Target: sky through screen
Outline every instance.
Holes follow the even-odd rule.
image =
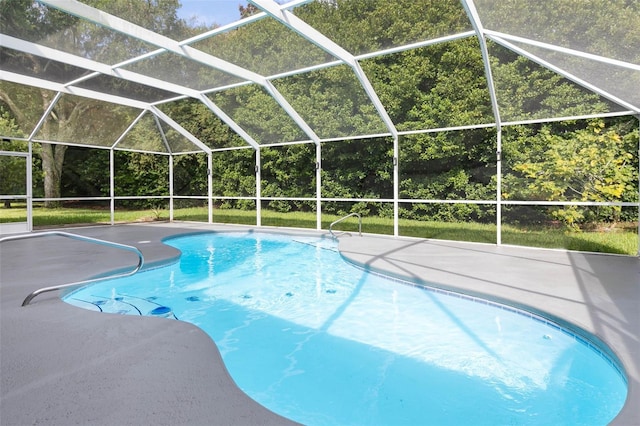
[[[220,26],[239,20],[240,18],[239,5],[247,7],[247,1],[243,0],[181,0],[182,7],[178,11],[179,17],[188,21],[195,20],[197,23],[209,26],[216,24]]]

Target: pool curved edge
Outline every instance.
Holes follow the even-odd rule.
[[[339,251],[343,259],[355,267],[405,283],[469,298],[509,307],[523,314],[530,314],[560,327],[595,350],[617,370],[627,385],[627,393],[625,404],[610,424],[623,426],[640,425],[640,410],[634,402],[640,400],[640,385],[637,368],[638,360],[627,350],[619,351],[617,345],[595,330],[588,330],[570,308],[556,314],[549,309],[554,305],[548,305],[535,298],[527,299],[506,297],[485,284],[483,278],[475,278],[468,269],[479,265],[473,262],[471,266],[459,265],[459,269],[451,269],[451,253],[441,254],[439,246],[445,245],[457,249],[466,243],[399,237],[382,239],[376,235],[366,235],[361,238],[340,238]],[[500,247],[478,243],[477,255],[485,257],[488,253],[503,256]],[[483,265],[489,275],[499,273],[505,269],[490,263]],[[442,279],[443,275],[462,277],[462,281]],[[537,250],[527,248],[521,250]],[[428,279],[433,276],[438,279]],[[408,260],[399,260],[403,257]]]
[[[419,287],[427,287],[431,289],[438,288],[448,288],[452,290],[442,290],[444,292],[449,293],[479,302],[486,303],[485,301],[496,301],[496,305],[504,305],[513,312],[524,315],[550,325],[548,317],[552,317],[545,311],[540,311],[544,317],[532,318],[529,313],[535,310],[526,305],[519,304],[507,299],[488,296],[486,293],[478,292],[476,297],[469,296],[469,291],[464,292],[453,290],[456,287],[450,286],[439,286],[432,281],[428,281],[424,279],[418,279],[414,276],[412,282],[408,282],[406,274],[400,274],[390,273],[383,268],[377,270],[368,263],[363,263],[360,267],[370,272],[387,277],[392,276],[398,277],[398,280],[405,284],[410,284]],[[591,347],[601,354],[606,360],[616,368],[626,383],[626,376],[619,360],[613,353],[608,351],[609,348],[604,344],[600,345],[593,342],[594,338],[584,338],[589,334],[580,329],[581,332],[576,332],[577,336],[570,332],[565,334],[575,338],[587,346]],[[231,232],[207,231],[202,232],[195,232],[180,234],[181,237],[197,235],[214,235],[220,233],[228,234]],[[553,326],[557,329],[567,328],[576,331],[575,327],[570,324],[563,327],[559,325],[562,321],[554,321],[558,324]],[[345,256],[343,251],[340,256],[350,264],[359,265]],[[256,231],[239,231],[238,234],[249,235]],[[162,243],[168,243],[174,236],[162,239]],[[617,408],[621,406],[622,401],[618,401]],[[282,234],[282,232],[277,232],[277,234]],[[332,250],[336,250],[332,245]],[[520,308],[515,307],[518,304]],[[299,235],[301,233],[293,233]],[[614,355],[609,357],[609,354]]]
[[[123,274],[131,270],[130,266],[117,268],[108,271],[99,273],[88,277],[87,280],[92,280],[92,282],[66,288],[61,290],[59,294],[59,298],[62,299],[86,287],[103,280],[107,280],[114,276],[114,275]],[[182,254],[179,250],[164,243],[164,239],[161,240],[162,246],[173,253],[163,256],[162,258],[151,261],[145,261],[140,269],[137,273],[143,272],[167,266],[179,262],[180,258]]]

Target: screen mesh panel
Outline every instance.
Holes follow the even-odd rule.
[[[85,145],[108,147],[113,145],[140,112],[136,109],[122,106],[115,106],[109,103],[72,95],[63,95],[56,104],[35,136],[36,140],[63,142]]]
[[[294,13],[303,20],[313,25],[320,32],[354,55],[358,55],[459,33],[471,30],[471,25],[460,2],[456,0],[433,1],[387,0],[367,0],[363,1],[338,0],[334,1],[317,1],[294,9]],[[446,23],[440,18],[447,15]]]
[[[112,65],[154,50],[157,48],[132,36],[106,28],[84,19],[79,18],[40,3],[33,2],[27,8],[17,7],[4,9],[0,17],[0,25],[3,33],[11,36],[82,57]],[[126,2],[103,2],[109,4],[116,3],[122,4]],[[16,1],[16,5],[20,6],[24,4]]]
[[[168,152],[167,147],[163,140],[157,122],[150,113],[146,113],[124,136],[121,141],[117,144],[117,148],[122,149],[132,149],[151,152],[164,153]]]
[[[6,81],[0,80],[0,92],[5,93],[12,93],[11,100],[23,113],[12,117],[9,125],[5,125],[2,136],[9,136],[28,137],[33,131],[48,107],[55,97],[55,92],[40,88],[22,85]]]
[[[292,106],[317,134],[321,138],[328,138],[385,133],[387,129],[371,101],[350,67],[342,65],[326,69],[318,70],[299,75],[278,79],[273,81],[274,86],[281,92]]]
[[[362,61],[362,67],[370,78],[376,92],[398,130],[402,131],[428,129],[487,123],[494,122],[487,83],[477,40],[473,37]]]
[[[640,58],[635,62],[639,65],[636,70],[620,66],[587,59],[576,56],[524,44],[513,43],[519,47],[537,57],[604,92],[603,97],[609,94],[640,109],[640,64]],[[609,111],[619,111],[629,109],[621,106],[613,106],[613,100],[608,107]]]
[[[565,0],[541,1],[517,0],[506,1],[496,0],[474,0],[484,28],[584,52],[638,64],[640,60],[640,37],[637,30],[640,26],[640,3],[636,1],[618,0],[591,0],[587,1]]]
[[[308,140],[309,138],[295,122],[265,89],[256,85],[243,86],[209,94],[208,97],[260,144]]]
[[[215,149],[247,146],[247,143],[231,129],[228,125],[224,123],[203,103],[194,99],[184,99],[160,105],[157,107],[211,149]],[[197,120],[192,119],[193,116],[198,116]]]
[[[193,47],[262,75],[268,76],[337,60],[326,52],[300,35],[270,17],[258,21],[200,41],[192,44]]]
[[[493,43],[489,43],[489,51],[491,58],[491,67],[500,115],[503,121],[512,121],[558,117],[567,117],[620,111],[624,108],[570,80],[509,49]]]

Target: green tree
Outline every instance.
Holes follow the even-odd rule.
[[[348,141],[329,142],[322,144],[322,196],[329,198],[393,198],[393,146],[391,137]],[[346,202],[344,203],[327,203],[324,207],[325,212],[339,214],[346,214],[354,211],[363,214],[376,214],[389,215],[389,210],[384,208],[380,203],[361,202],[356,204]]]
[[[0,155],[0,195],[26,195],[26,170],[25,157],[21,157],[4,155]],[[0,142],[0,150],[4,151],[25,152],[25,143],[13,141],[7,139]],[[0,134],[10,135],[12,133],[21,133],[15,127],[9,126],[11,128],[5,128],[3,134],[0,130]],[[11,199],[5,199],[4,204],[5,208],[11,208]],[[0,120],[0,128],[4,124],[11,124],[11,120]]]
[[[587,114],[604,113],[619,108],[597,94],[589,91],[559,75],[535,63],[527,58],[500,46],[490,43],[493,77],[500,114],[503,121],[511,121],[544,118],[565,117]]]
[[[0,28],[4,33],[28,40],[36,40],[53,47],[99,61],[114,62],[146,51],[144,43],[133,40],[125,35],[111,31],[29,0],[14,0],[0,2]],[[88,99],[66,97],[57,103],[52,113],[48,116],[39,132],[38,138],[44,140],[83,143],[86,136],[96,132],[90,123],[101,123],[112,108]],[[139,24],[164,33],[175,31],[183,27],[183,23],[177,19],[176,10],[179,4],[177,0],[138,2],[103,0],[93,0],[89,4],[119,16],[123,16]],[[35,124],[31,117],[36,110],[41,116],[50,106],[54,99],[53,93],[46,90],[36,90],[3,83],[0,87],[0,101],[25,132],[30,132]],[[59,81],[68,81],[81,76],[84,70],[33,55],[2,48],[1,54],[10,68]],[[47,198],[60,198],[64,159],[68,146],[64,144],[42,143],[40,152],[44,179],[44,193]],[[115,92],[124,91],[131,93],[145,91],[138,86],[113,79],[102,83],[112,86]],[[124,119],[121,114],[115,119]],[[85,132],[89,126],[90,133]]]
[[[333,0],[313,2],[295,9],[295,13],[322,33],[330,37],[338,44],[355,55],[430,39],[471,29],[471,26],[462,6],[458,0]]]
[[[214,152],[212,160],[213,190],[213,194],[233,197],[242,196],[255,196],[256,192],[255,157],[256,151],[252,149],[241,149],[235,150]],[[253,201],[241,200],[236,201],[226,201],[221,204],[221,207],[255,208],[255,204]]]
[[[636,202],[638,197],[638,176],[637,139],[632,128],[634,120],[625,119],[607,123],[604,119],[590,120],[586,127],[560,132],[551,125],[542,125],[539,131],[521,131],[520,136],[509,148],[508,154],[512,157],[509,167],[511,171],[505,176],[503,198],[517,200],[620,202],[625,201]],[[586,221],[619,221],[621,217],[621,208],[617,206],[600,207],[594,211],[580,206],[551,207],[551,215],[573,229]]]
[[[315,197],[315,144],[301,144],[299,145],[287,145],[280,147],[261,148],[262,180],[262,195],[266,197]],[[269,207],[278,211],[285,211],[296,210],[309,211],[312,207],[306,202],[294,201],[290,202],[275,200],[269,202]]]
[[[75,147],[73,146],[68,149],[66,153],[62,170],[61,193],[62,197],[109,196],[110,192],[109,179],[109,151],[101,149]]]

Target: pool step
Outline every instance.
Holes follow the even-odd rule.
[[[164,306],[154,301],[155,298],[143,298],[125,295],[115,294],[111,296],[96,295],[84,296],[82,299],[74,297],[67,299],[67,302],[79,307],[96,311],[126,315],[152,316],[177,319],[170,307]]]

